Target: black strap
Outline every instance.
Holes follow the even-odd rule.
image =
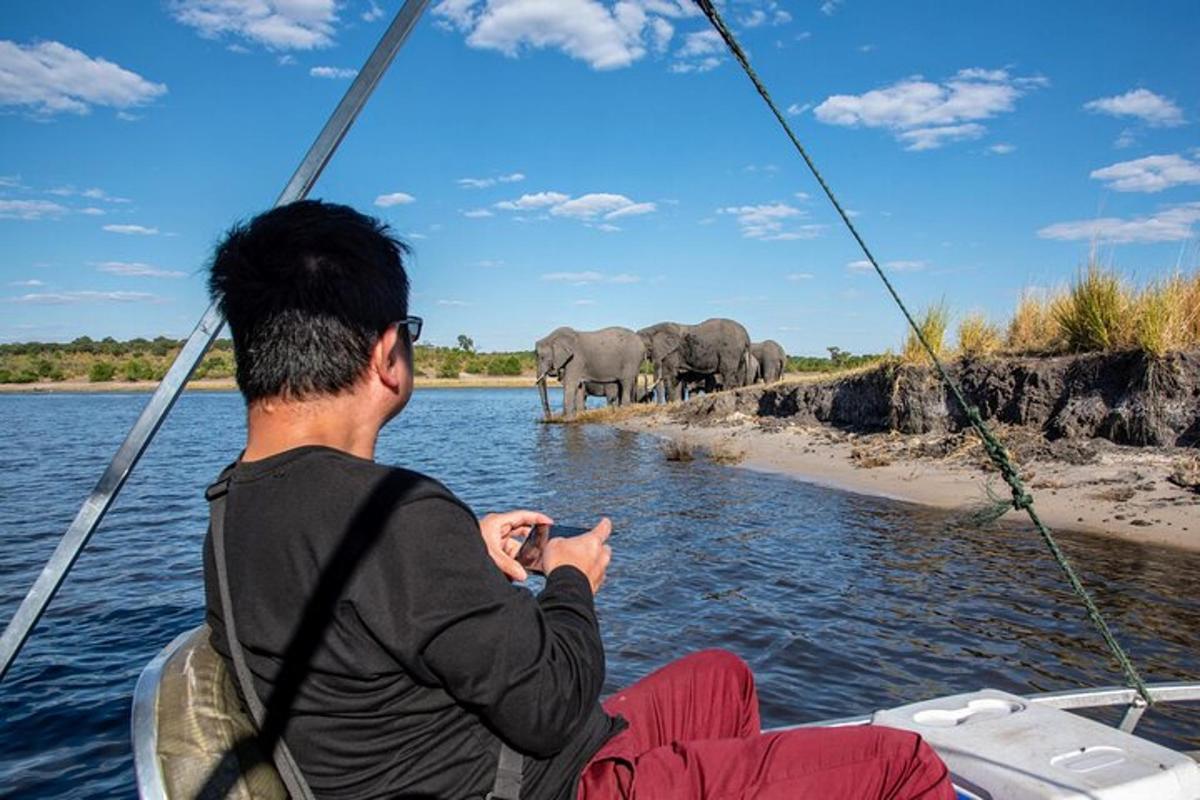
[[[224,548],[224,522],[226,498],[229,487],[229,479],[225,476],[206,490],[206,497],[210,503],[210,525],[226,638],[235,668],[235,676],[257,728],[261,730],[266,714],[265,709],[255,689],[236,630]],[[281,735],[273,745],[272,760],[292,800],[315,800],[312,792]]]
[[[500,749],[497,771],[492,790],[487,796],[487,800],[519,800],[522,782],[523,756],[510,748],[502,742]]]

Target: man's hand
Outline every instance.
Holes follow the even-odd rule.
[[[527,510],[517,510],[508,512],[488,514],[480,520],[481,534],[489,554],[496,565],[510,580],[523,581],[528,577],[525,569],[514,558],[521,546],[523,539],[530,534],[533,524],[553,524],[553,520],[544,514]]]
[[[577,567],[588,578],[593,594],[597,593],[605,578],[606,570],[611,558],[611,547],[606,543],[613,529],[609,518],[602,518],[599,524],[588,533],[573,537],[551,538],[546,544],[542,559],[545,572],[547,576],[557,567],[567,565]]]

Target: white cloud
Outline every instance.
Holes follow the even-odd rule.
[[[1008,143],[998,143],[990,146],[988,150],[994,154],[1005,155],[1010,154],[1016,150],[1016,146]]]
[[[374,201],[374,205],[385,208],[400,205],[410,204],[415,202],[415,198],[410,194],[403,192],[396,192],[377,196]]]
[[[455,299],[440,299],[436,301],[437,306],[452,307],[463,307],[471,305],[469,302]]]
[[[1086,240],[1098,243],[1146,243],[1188,240],[1197,235],[1193,225],[1200,220],[1200,202],[1192,202],[1165,208],[1151,215],[1131,219],[1117,218],[1103,218],[1056,223],[1037,231],[1040,238],[1072,241]]]
[[[636,203],[624,195],[608,193],[589,193],[553,206],[550,210],[551,215],[588,220],[601,216],[608,221],[625,216],[639,215],[653,212],[657,209],[655,203]]]
[[[555,272],[543,274],[541,280],[551,282],[567,283],[573,285],[583,285],[604,283],[617,284],[631,284],[640,282],[640,277],[629,273],[622,273],[614,275],[596,271],[583,271],[581,272]]]
[[[5,302],[20,304],[49,305],[59,305],[114,302],[118,303],[141,302],[156,302],[162,300],[157,295],[143,292],[105,291],[85,290],[53,293],[34,293],[13,297],[5,298]]]
[[[1184,124],[1183,112],[1173,101],[1145,89],[1136,89],[1121,95],[1097,99],[1084,104],[1086,110],[1118,117],[1134,117],[1153,127],[1172,127]]]
[[[311,68],[309,71],[310,76],[319,78],[330,79],[353,79],[358,73],[357,69],[326,66],[317,66]]]
[[[700,31],[692,32],[685,35],[683,43],[674,54],[675,59],[670,68],[672,72],[681,74],[706,72],[716,68],[722,63],[726,46],[719,33],[711,28]]]
[[[1114,142],[1114,147],[1121,149],[1128,148],[1137,142],[1135,132],[1131,129],[1123,129]]]
[[[144,226],[135,224],[112,224],[103,226],[104,231],[127,235],[155,235],[159,233],[158,228]]]
[[[12,200],[0,198],[0,218],[14,219],[35,220],[62,215],[68,211],[66,207],[50,201],[36,200]]]
[[[573,301],[572,305],[579,306],[591,306],[596,304],[594,300],[588,299],[581,299]]]
[[[801,115],[812,108],[812,103],[807,103],[801,104],[793,103],[786,108],[786,113],[791,116],[797,116]]]
[[[896,260],[883,263],[884,269],[893,272],[915,272],[924,270],[927,265],[925,261],[909,260]],[[864,259],[850,262],[846,265],[847,269],[852,272],[872,272],[874,269],[870,262]]]
[[[743,237],[767,241],[809,239],[818,237],[825,228],[821,225],[803,225],[789,229],[787,226],[793,221],[806,215],[802,210],[783,203],[725,207],[718,209],[717,213],[735,216]]]
[[[1152,193],[1180,185],[1200,184],[1200,160],[1192,160],[1178,154],[1153,155],[1138,159],[1114,164],[1091,172],[1089,177],[1106,182],[1107,188],[1124,192],[1141,192]]]
[[[47,190],[47,194],[64,197],[78,196],[91,200],[98,200],[110,203],[125,204],[131,202],[128,198],[113,196],[102,189],[95,187],[83,190],[79,190],[70,185],[66,185]]]
[[[857,51],[864,54],[874,52],[877,48],[876,44],[871,43],[867,43],[856,47]]]
[[[831,16],[836,12],[838,8],[845,0],[827,0],[821,5],[820,9],[823,14],[827,16]]]
[[[968,123],[963,125],[941,126],[914,129],[900,132],[896,134],[898,140],[906,144],[906,149],[912,151],[919,151],[936,149],[947,143],[951,142],[978,139],[986,133],[986,127],[977,123]]]
[[[458,185],[463,188],[487,188],[499,183],[510,183],[524,181],[526,176],[518,171],[510,174],[484,178],[461,178],[457,180]]]
[[[479,208],[477,209],[471,209],[462,212],[463,216],[469,218],[484,218],[494,216],[493,212],[485,208]]]
[[[647,12],[648,5],[677,9],[677,4],[643,4],[626,0],[616,3],[611,9],[597,0],[442,0],[432,10],[445,26],[465,33],[468,47],[498,51],[509,57],[516,57],[526,49],[556,49],[599,70],[615,69],[629,66],[647,53],[644,38],[651,17]],[[650,36],[661,37],[662,33],[651,28]]]
[[[337,18],[337,0],[172,0],[171,9],[176,20],[195,29],[205,38],[235,37],[264,46],[272,50],[309,50],[331,46]]]
[[[23,46],[4,39],[0,44],[0,105],[27,107],[37,115],[47,116],[59,113],[88,114],[93,106],[103,106],[121,109],[143,105],[168,92],[166,85],[152,82],[133,72],[102,58],[93,58],[80,51],[54,41]]]
[[[802,272],[798,273],[791,273],[786,276],[786,279],[793,282],[799,282],[812,279],[816,276],[811,273],[805,273]]]
[[[45,285],[43,281],[36,279],[29,279],[27,280],[22,280],[10,282],[9,285],[15,287],[27,287],[31,288],[44,286]]]
[[[148,264],[137,262],[124,262],[110,261],[96,264],[98,271],[126,277],[181,278],[187,274],[181,271],[165,270]]]
[[[105,215],[107,212],[103,209],[90,206],[79,209],[79,213],[92,216],[98,216]]]
[[[486,268],[494,268],[503,266],[505,262],[503,260],[493,259],[484,259],[475,263],[475,266]]]
[[[369,9],[361,14],[361,19],[366,22],[373,22],[383,17],[385,14],[384,10],[373,0],[369,0]]]
[[[543,208],[560,204],[570,199],[568,195],[552,191],[545,191],[536,193],[526,194],[515,200],[497,202],[494,207],[505,210],[527,210]]]
[[[404,234],[404,239],[415,240],[423,240],[428,238],[428,235],[418,232],[408,232]]]
[[[766,12],[761,9],[753,9],[746,16],[739,18],[738,22],[743,26],[747,28],[754,28],[759,27],[767,23],[768,19]]]
[[[615,232],[621,229],[611,223],[615,220],[652,213],[658,209],[655,202],[637,202],[624,195],[612,193],[588,193],[574,198],[560,192],[544,191],[536,193],[523,195],[515,200],[502,201],[494,204],[494,208],[510,211],[548,210],[548,215],[538,218],[545,219],[554,217],[575,219],[599,230],[607,232]],[[513,217],[521,221],[527,221],[526,217]]]
[[[954,77],[941,83],[927,81],[917,76],[859,95],[833,95],[817,106],[813,112],[821,122],[850,127],[882,128],[890,131],[910,150],[925,150],[937,148],[948,142],[979,138],[987,129],[978,122],[1013,110],[1017,99],[1029,91],[1047,84],[1044,78],[1014,78],[1005,71],[972,68],[959,71]]]

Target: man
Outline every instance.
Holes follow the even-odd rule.
[[[307,201],[272,210],[231,231],[216,249],[209,285],[233,332],[239,386],[248,404],[245,452],[226,470],[225,559],[238,635],[271,731],[279,730],[315,795],[321,798],[482,798],[495,788],[501,753],[516,753],[522,800],[702,797],[952,797],[944,767],[917,736],[882,729],[761,735],[752,677],[737,657],[712,650],[674,663],[600,705],[605,662],[593,601],[611,556],[607,519],[583,536],[552,539],[543,550],[544,590],[537,596],[511,582],[527,577],[512,555],[530,526],[552,520],[531,510],[489,515],[480,520],[444,486],[420,474],[373,462],[378,431],[405,407],[412,393],[412,347],[422,323],[409,315],[403,246],[378,222],[343,206]],[[211,540],[204,548],[208,616],[216,649],[229,659]]]

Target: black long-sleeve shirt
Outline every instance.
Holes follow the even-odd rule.
[[[326,447],[301,447],[267,459],[233,466],[226,510],[225,545],[236,626],[257,691],[271,715],[285,708],[285,739],[316,795],[325,798],[477,798],[491,790],[501,740],[525,755],[522,800],[574,799],[582,765],[622,724],[604,713],[597,701],[604,678],[604,655],[588,580],[578,569],[562,566],[549,575],[539,596],[509,582],[489,558],[472,511],[439,483],[417,473],[386,467]],[[211,544],[207,539],[204,550],[207,615],[215,648],[229,660]]]

